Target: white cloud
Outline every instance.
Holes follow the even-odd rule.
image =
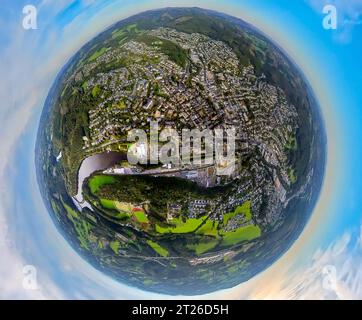
[[[49,278],[47,272],[40,270],[42,285],[39,290],[24,290],[22,283],[24,278],[23,267],[27,263],[17,248],[28,249],[23,243],[18,244],[11,230],[12,226],[8,218],[17,211],[13,203],[15,196],[10,193],[12,178],[16,173],[17,169],[12,166],[14,152],[30,120],[36,122],[32,117],[35,110],[40,110],[47,92],[55,74],[66,60],[66,55],[70,53],[69,49],[63,48],[62,55],[55,55],[58,60],[52,60],[51,47],[41,49],[50,55],[45,59],[39,59],[40,50],[36,50],[34,44],[38,42],[43,34],[41,30],[33,31],[25,31],[19,27],[19,21],[7,20],[5,32],[12,35],[10,44],[2,48],[0,55],[0,70],[2,70],[2,76],[0,80],[0,99],[1,103],[0,114],[1,123],[0,130],[1,147],[0,152],[0,177],[2,181],[9,181],[0,185],[0,250],[1,254],[0,271],[0,298],[28,299],[61,298],[63,294],[54,281]],[[64,1],[56,6],[56,10],[49,14],[48,18],[59,12],[68,1]],[[39,6],[45,10],[49,10],[50,1],[45,1]],[[29,149],[31,153],[30,158],[33,153],[33,147]],[[21,17],[21,12],[19,12],[19,20]]]
[[[362,11],[362,0],[347,0],[349,1],[343,0],[308,0],[312,7],[317,11],[321,13],[324,6],[327,5],[334,5],[337,9],[340,15],[341,21],[349,21],[353,23],[361,19]]]
[[[357,26],[362,24],[362,0],[307,0],[314,10],[322,14],[324,6],[330,4],[335,6],[337,10],[338,20],[338,26],[336,34],[336,40],[343,43],[350,42],[352,38],[351,39],[353,29]]]
[[[360,250],[362,250],[362,226],[361,224],[359,238],[358,242],[360,247]]]
[[[74,298],[78,299],[93,298],[127,298],[145,297],[146,293],[122,285],[94,269],[75,252],[56,229],[42,204],[42,200],[37,189],[33,163],[34,146],[26,131],[30,125],[31,136],[37,130],[36,124],[47,93],[57,73],[80,45],[92,37],[97,29],[93,26],[86,28],[88,21],[84,18],[82,31],[76,28],[80,26],[72,23],[72,30],[68,27],[69,36],[55,37],[58,33],[55,28],[45,29],[40,28],[35,31],[25,31],[18,26],[19,21],[8,21],[7,30],[12,36],[11,43],[0,52],[0,69],[2,73],[0,80],[0,143],[0,179],[8,182],[0,185],[0,250],[1,254],[0,267],[0,299],[51,299]],[[19,168],[13,164],[16,151],[24,137],[31,145],[26,146],[30,156],[24,159],[24,165],[29,164],[29,172],[32,172],[32,177],[20,177],[20,183],[26,185],[27,195],[18,193],[19,182],[14,180]],[[53,17],[72,1],[62,1],[54,9],[52,1],[44,0],[39,7],[42,11],[43,25],[54,25]],[[24,290],[23,285],[23,267],[29,264],[34,265],[38,272],[39,290]],[[24,203],[27,196],[32,199],[32,203]],[[108,19],[100,19],[105,24]],[[88,6],[92,1],[85,1]],[[14,192],[11,187],[15,183]],[[103,29],[102,24],[98,31]]]
[[[270,282],[266,277],[262,278],[265,285],[260,281],[253,284],[247,296],[243,296],[252,299],[362,299],[362,270],[360,267],[362,264],[362,249],[360,243],[360,234],[356,234],[351,232],[347,232],[328,246],[326,249],[318,248],[311,258],[309,263],[299,265],[293,272],[291,266],[287,266],[279,273],[275,272],[273,276],[269,274]]]

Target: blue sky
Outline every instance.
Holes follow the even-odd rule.
[[[201,1],[159,1],[63,0],[14,1],[4,0],[0,12],[0,68],[2,76],[0,82],[0,176],[3,183],[0,188],[0,298],[37,299],[66,298],[170,298],[140,291],[117,283],[94,269],[77,255],[56,230],[44,207],[36,185],[34,166],[34,150],[35,136],[40,115],[46,95],[57,73],[67,60],[85,43],[108,26],[123,18],[148,9],[169,6],[197,6],[214,9],[242,18],[260,29],[284,49],[301,68],[311,84],[320,103],[325,120],[328,139],[328,161],[325,182],[320,199],[310,221],[301,236],[287,253],[271,267],[251,280],[234,288],[205,296],[215,298],[362,298],[362,272],[358,267],[362,261],[361,219],[362,207],[362,169],[361,163],[362,93],[361,87],[362,71],[362,5],[360,0],[307,0]],[[26,31],[22,28],[22,7],[30,3],[38,8],[38,29]],[[325,30],[322,26],[322,9],[325,4],[334,4],[338,9],[338,30]],[[38,290],[25,290],[22,285],[23,277],[23,265],[36,266],[39,286]],[[334,266],[336,273],[333,288],[325,289],[325,266]]]

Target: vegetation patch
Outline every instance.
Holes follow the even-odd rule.
[[[214,239],[215,240],[206,241],[202,241],[196,244],[189,244],[187,247],[192,250],[197,254],[195,255],[200,255],[212,249],[217,245],[219,241]]]
[[[289,168],[288,171],[288,176],[292,184],[296,183],[297,179],[297,177],[295,173],[295,170],[291,168]]]
[[[223,231],[220,232],[223,237],[222,242],[221,244],[224,246],[228,246],[237,244],[244,241],[249,241],[257,238],[260,237],[261,233],[261,229],[257,226],[253,225],[247,225],[249,226],[241,227],[239,228],[234,231],[223,232]]]
[[[196,235],[197,234],[208,236],[212,236],[217,237],[218,235],[218,225],[219,225],[218,221],[213,221],[209,219],[196,231]]]
[[[251,210],[251,201],[246,201],[241,205],[236,207],[236,209],[232,212],[223,215],[223,224],[226,225],[228,221],[238,215],[244,215],[245,219],[246,222],[251,220],[252,215]]]
[[[95,98],[98,96],[101,90],[101,89],[98,85],[96,86],[92,89],[92,96]]]
[[[116,182],[115,178],[111,176],[101,175],[97,175],[95,176],[94,176],[90,179],[88,184],[92,194],[96,194],[98,191],[102,186],[112,184]]]
[[[156,224],[156,232],[161,233],[189,233],[193,232],[204,222],[207,217],[203,217],[198,219],[196,218],[190,218],[183,221],[182,218],[176,218],[172,219],[170,223],[173,225],[169,227],[163,227]]]
[[[147,217],[147,216],[143,210],[133,210],[134,213],[133,213],[135,217],[139,223],[148,223],[149,221]]]
[[[109,243],[109,245],[112,250],[115,254],[118,254],[118,251],[120,247],[120,242],[118,241],[113,241]]]
[[[170,256],[168,250],[162,247],[157,243],[150,240],[147,240],[147,242],[152,249],[161,256],[164,257]]]
[[[93,53],[88,60],[90,62],[94,61],[95,60],[99,57],[103,55],[106,51],[107,49],[106,47],[102,47],[102,48]]]

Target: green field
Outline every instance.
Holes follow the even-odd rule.
[[[197,254],[195,255],[200,255],[212,249],[217,245],[219,241],[214,239],[215,240],[208,241],[204,241],[197,244],[195,244],[187,245],[188,248],[192,250]]]
[[[81,219],[81,218],[78,213],[69,206],[63,201],[62,202],[62,203],[64,207],[67,212],[67,216],[70,221],[72,222],[77,235],[77,237],[80,243],[80,246],[84,249],[89,250],[89,245],[91,241],[90,238],[90,232],[92,228],[92,225],[85,220]]]
[[[126,30],[130,33],[138,33],[139,31],[137,27],[137,24],[130,24],[132,25],[128,25],[126,28]]]
[[[84,81],[82,85],[82,88],[85,92],[86,90],[88,85],[88,81]]]
[[[259,237],[261,235],[261,231],[259,227],[254,225],[247,225],[249,226],[241,227],[239,228],[234,231],[224,232],[220,232],[223,237],[222,242],[221,244],[224,246],[228,246],[237,244],[243,241],[249,241]]]
[[[78,213],[69,206],[62,200],[62,203],[67,212],[67,215],[70,220],[74,219],[72,218],[79,219],[79,217]]]
[[[223,224],[226,225],[229,220],[237,215],[244,215],[246,223],[248,221],[250,221],[252,215],[251,210],[251,201],[246,201],[241,205],[236,208],[233,212],[228,213],[223,216]]]
[[[118,210],[116,206],[115,201],[106,199],[100,199],[100,204],[106,209],[115,210],[119,211]]]
[[[161,234],[168,233],[175,233],[177,234],[194,232],[197,228],[207,217],[197,219],[197,218],[186,219],[184,223],[181,218],[176,218],[172,219],[171,224],[174,226],[167,227],[163,227],[156,224],[156,232]]]
[[[118,30],[116,30],[112,32],[112,39],[121,38],[123,38],[126,34],[124,30],[122,29]]]
[[[104,47],[100,49],[93,53],[88,60],[90,62],[95,60],[99,57],[101,56],[106,52],[107,48]]]
[[[116,181],[114,177],[110,176],[101,175],[98,175],[94,176],[90,179],[88,184],[92,194],[94,194],[98,192],[98,191],[103,185],[112,184]]]
[[[147,45],[152,46],[157,46],[161,52],[168,56],[168,58],[177,64],[182,67],[186,66],[188,60],[188,56],[187,51],[174,42],[156,37],[147,35],[148,36],[142,35],[137,36],[135,40],[143,42]]]
[[[196,235],[197,234],[208,236],[212,236],[217,237],[218,235],[218,230],[217,228],[219,223],[217,221],[213,221],[209,219],[196,231]]]
[[[112,250],[115,254],[118,254],[118,251],[120,247],[120,242],[118,241],[113,241],[109,243],[109,245]]]
[[[288,176],[292,184],[296,183],[297,179],[297,177],[295,173],[295,170],[291,168],[289,168],[288,171]]]
[[[91,94],[92,92],[92,95],[94,98],[98,96],[101,90],[99,86],[98,85],[93,88]]]
[[[138,222],[143,223],[148,223],[149,221],[147,217],[147,216],[144,211],[137,211],[132,214],[136,217],[136,218]]]
[[[147,240],[147,242],[152,249],[161,256],[163,257],[167,257],[169,254],[168,250],[162,247],[157,243],[154,242],[150,240]]]
[[[120,202],[112,200],[106,199],[99,199],[100,203],[102,207],[109,210],[113,210],[118,211],[118,214],[114,215],[113,217],[118,219],[123,220],[130,218],[132,216],[134,216],[139,223],[149,223],[148,217],[144,211],[133,211],[133,205],[128,203]]]
[[[287,150],[291,150],[293,151],[297,150],[297,142],[296,137],[295,135],[291,135],[288,137],[288,141],[285,146],[285,147]]]
[[[130,218],[130,215],[128,213],[120,212],[114,216],[116,218],[120,220],[126,220]]]

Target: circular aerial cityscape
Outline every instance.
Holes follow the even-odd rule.
[[[218,12],[195,8],[167,8],[142,13],[118,22],[85,45],[60,71],[46,101],[40,123],[36,148],[37,177],[44,201],[58,229],[83,258],[100,271],[122,283],[148,291],[174,295],[191,295],[207,293],[235,286],[248,280],[275,262],[297,239],[307,222],[318,199],[324,175],[326,151],[326,141],[323,123],[318,104],[309,85],[300,71],[283,50],[250,24]],[[183,146],[188,146],[186,155]]]

